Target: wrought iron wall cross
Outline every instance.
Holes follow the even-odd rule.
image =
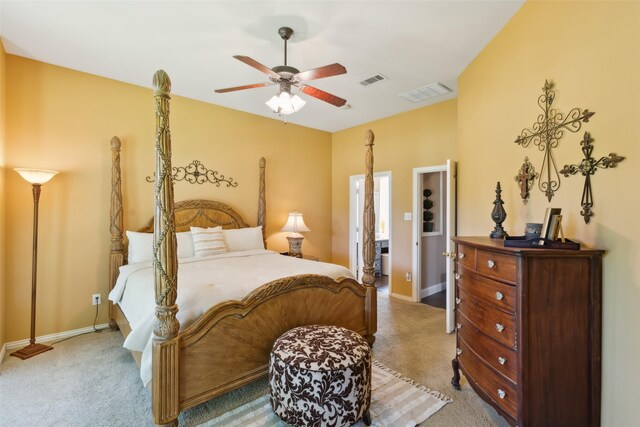
[[[539,175],[535,170],[533,166],[529,160],[526,156],[525,159],[520,169],[514,179],[517,182],[520,189],[520,195],[523,201],[523,204],[527,205],[528,199],[530,194],[529,193],[533,186],[535,179],[537,179]]]
[[[598,168],[606,169],[614,167],[625,158],[614,153],[610,153],[608,157],[602,157],[597,160],[592,157],[593,147],[593,139],[589,132],[585,132],[583,139],[580,143],[582,147],[582,151],[585,157],[580,164],[566,165],[560,171],[566,178],[570,175],[574,175],[580,172],[585,178],[585,182],[582,195],[581,204],[583,208],[580,214],[584,217],[585,223],[589,223],[591,215],[593,216],[592,210],[593,204],[593,197],[590,177],[595,174]]]
[[[531,129],[524,129],[514,142],[526,148],[531,142],[545,153],[538,183],[538,187],[550,201],[560,186],[560,178],[555,161],[552,150],[557,147],[566,130],[574,133],[579,131],[583,122],[588,122],[590,117],[596,113],[574,107],[566,116],[552,107],[555,96],[553,89],[553,84],[546,80],[543,89],[543,93],[538,99],[538,104],[544,113],[539,115]]]

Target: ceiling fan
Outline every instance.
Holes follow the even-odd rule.
[[[247,56],[235,55],[234,58],[266,74],[269,78],[269,82],[239,86],[215,90],[216,93],[223,93],[279,84],[279,93],[265,103],[275,112],[282,114],[291,114],[301,109],[307,103],[298,96],[291,93],[291,87],[295,86],[303,93],[338,107],[341,107],[346,104],[346,100],[314,87],[304,84],[305,82],[347,73],[346,68],[340,64],[336,63],[301,72],[297,69],[287,65],[287,42],[293,33],[292,29],[288,27],[283,27],[278,30],[278,34],[284,41],[284,65],[275,66],[271,69]]]

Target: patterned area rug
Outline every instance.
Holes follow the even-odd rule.
[[[372,372],[372,398],[370,411],[372,419],[372,426],[408,426],[413,427],[423,422],[446,404],[453,401],[449,397],[416,383],[376,361],[373,361]],[[286,427],[286,423],[282,422],[272,410],[268,394],[220,416],[200,426],[203,427],[216,427],[220,426],[231,427]],[[364,426],[361,420],[356,426]]]

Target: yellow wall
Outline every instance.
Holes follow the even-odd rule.
[[[5,223],[4,219],[5,215],[5,148],[6,144],[5,140],[6,128],[6,55],[2,41],[0,39],[0,349],[5,343],[5,260],[4,256],[5,250]]]
[[[507,215],[506,230],[514,235],[523,235],[525,222],[541,222],[546,207],[563,208],[565,232],[568,236],[606,250],[603,269],[603,317],[602,426],[640,426],[640,413],[637,409],[637,380],[640,376],[640,342],[635,331],[640,323],[640,229],[637,216],[637,186],[640,181],[640,53],[640,2],[527,2],[507,25],[472,63],[459,78],[458,121],[458,201],[459,235],[486,235],[493,227],[490,216],[496,181],[501,181]],[[541,111],[536,103],[545,79],[552,79],[557,85],[556,108],[565,113],[575,106],[597,112],[578,134],[567,132],[555,154],[559,167],[582,160],[579,143],[586,129],[594,138],[594,156],[600,157],[614,152],[627,158],[615,169],[598,171],[593,178],[594,209],[595,215],[587,226],[580,215],[580,201],[584,180],[581,175],[562,179],[560,188],[550,204],[539,190],[535,189],[527,206],[522,205],[513,177],[527,155],[540,171],[542,154],[534,146],[524,149],[512,143],[524,127],[530,128]],[[570,369],[571,363],[559,354],[558,361]]]
[[[7,54],[7,133],[6,168],[25,166],[55,169],[62,172],[43,187],[40,203],[40,238],[39,242],[37,336],[89,326],[95,316],[90,295],[102,292],[104,302],[108,293],[109,211],[111,154],[109,140],[115,134],[123,140],[122,165],[126,229],[137,229],[152,216],[152,185],[144,179],[154,172],[154,102],[151,90]],[[239,184],[237,188],[176,183],[176,200],[201,197],[219,200],[234,206],[251,225],[256,223],[258,191],[258,163],[261,155],[267,159],[268,246],[273,250],[287,251],[285,233],[279,232],[290,210],[301,210],[311,231],[305,234],[304,251],[328,261],[331,257],[331,134],[179,97],[173,97],[172,106],[173,165],[185,165],[195,159],[227,176],[233,177]],[[6,318],[11,320],[6,329],[6,342],[27,338],[29,333],[32,204],[31,187],[15,173],[6,174],[6,245],[13,249],[6,254]],[[106,304],[102,304],[98,324],[107,321]]]
[[[412,272],[412,221],[403,221],[403,212],[413,212],[412,190],[413,168],[446,164],[446,159],[455,159],[456,135],[456,99],[376,121],[339,132],[333,134],[332,143],[333,262],[345,265],[349,264],[349,176],[363,174],[364,162],[364,137],[366,129],[371,129],[375,133],[374,160],[374,172],[392,171],[391,197],[392,215],[391,258],[392,264],[391,269],[392,293],[411,297],[411,283],[405,280],[405,272]]]

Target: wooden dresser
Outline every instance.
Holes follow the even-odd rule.
[[[456,310],[457,354],[452,362],[454,373],[452,384],[459,390],[460,369],[474,390],[512,425],[525,426],[600,426],[601,362],[601,250],[584,249],[579,251],[519,248],[504,248],[503,241],[480,237],[455,237],[456,249]]]

